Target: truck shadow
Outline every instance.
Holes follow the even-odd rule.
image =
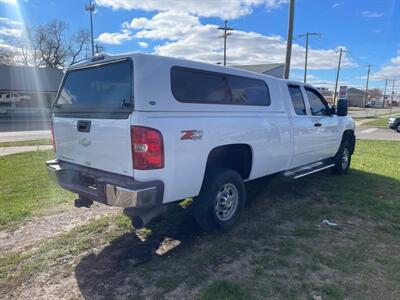
[[[255,240],[263,241],[266,235],[274,235],[273,227],[277,224],[277,220],[269,220],[261,213],[266,210],[274,211],[277,204],[284,201],[286,206],[292,206],[302,200],[309,193],[315,189],[315,178],[326,182],[333,181],[341,182],[325,172],[295,181],[282,180],[279,176],[270,176],[245,184],[249,193],[248,204],[238,224],[227,236],[223,233],[216,233],[212,235],[207,235],[200,230],[195,222],[190,209],[171,208],[163,218],[149,225],[153,233],[144,241],[139,238],[135,232],[125,234],[115,239],[98,254],[90,254],[82,258],[74,270],[80,291],[85,299],[135,298],[139,295],[149,297],[143,290],[147,288],[146,283],[150,277],[149,285],[156,285],[151,279],[158,278],[162,275],[164,276],[176,268],[173,264],[180,264],[183,271],[188,258],[196,255],[204,248],[217,247],[222,244],[216,242],[220,237],[227,240],[236,238],[239,234],[243,245],[241,251],[251,248],[251,243]],[[393,184],[399,184],[398,180],[356,170],[351,170],[350,175],[340,178],[351,188],[353,179],[371,186],[371,190],[375,188],[372,184],[379,184],[382,180],[389,181]],[[269,229],[261,235],[247,234],[251,229],[257,227],[260,222],[270,222],[264,226]],[[173,245],[172,250],[160,255],[159,250],[168,246],[166,239]],[[190,271],[185,271],[185,275],[179,275],[179,279],[183,276],[197,278]],[[171,278],[178,275],[169,273]],[[192,262],[192,267],[197,263]]]

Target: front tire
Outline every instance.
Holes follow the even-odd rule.
[[[399,134],[400,132],[400,124],[398,124],[396,128],[396,130]]]
[[[346,174],[347,173],[351,163],[351,149],[349,141],[348,140],[343,142],[337,154],[334,159],[335,164],[333,168],[333,172],[338,175]]]
[[[244,206],[246,199],[246,193],[243,181],[240,175],[235,171],[228,169],[215,169],[210,171],[206,174],[200,194],[194,201],[194,212],[195,218],[199,226],[205,231],[210,232],[219,229],[229,229],[234,225],[238,217],[240,211]]]

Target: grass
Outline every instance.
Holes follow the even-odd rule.
[[[217,299],[232,300],[247,300],[248,293],[241,288],[240,284],[234,282],[226,281],[216,281],[208,288],[206,293],[201,297],[201,300],[213,300]]]
[[[180,208],[171,209],[165,217],[150,225],[146,232],[146,242],[138,241],[132,233],[129,221],[121,215],[105,217],[43,242],[31,249],[21,252],[11,252],[0,258],[0,292],[8,293],[27,282],[34,282],[39,275],[48,274],[55,283],[71,276],[78,282],[79,292],[83,298],[165,298],[236,299],[311,299],[320,295],[324,299],[397,299],[400,288],[399,252],[400,234],[400,143],[380,141],[358,141],[349,174],[345,176],[337,176],[321,173],[295,181],[286,181],[276,176],[246,185],[250,194],[248,204],[236,226],[231,231],[205,235],[198,230],[188,212],[191,204],[187,203]],[[181,245],[166,255],[159,257],[153,253],[165,237],[181,240]],[[35,160],[41,163],[51,154],[50,150],[46,153],[36,153],[22,162],[22,156],[9,156],[18,162],[18,169],[24,169]],[[337,227],[321,226],[321,221],[326,218],[337,223]],[[25,180],[33,180],[34,171]],[[43,200],[49,195],[41,191]],[[7,193],[16,193],[10,188]],[[39,193],[32,190],[30,194]]]
[[[0,147],[8,147],[25,146],[31,146],[46,145],[50,145],[52,144],[50,139],[42,139],[40,140],[35,140],[23,141],[5,142],[0,142]]]
[[[69,202],[74,195],[62,189],[52,182],[49,179],[45,165],[45,161],[54,158],[54,151],[38,151],[36,152],[30,152],[0,157],[0,228],[9,227],[21,222],[44,211],[58,206],[61,204]]]
[[[0,257],[0,287],[6,289],[10,289],[28,279],[35,274],[41,272],[47,272],[51,269],[60,268],[57,272],[64,273],[71,271],[71,265],[64,265],[66,261],[76,257],[80,254],[91,249],[97,245],[107,243],[124,233],[132,230],[131,223],[128,218],[121,215],[115,216],[107,216],[94,220],[89,223],[58,236],[53,239],[45,241],[41,243],[31,250],[23,252],[12,252]]]
[[[374,118],[373,120],[363,123],[362,126],[380,127],[388,128],[388,123],[389,117],[377,117],[379,118]],[[394,115],[391,117],[396,117],[400,115]]]

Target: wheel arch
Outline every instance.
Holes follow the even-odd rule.
[[[349,141],[350,143],[350,153],[351,155],[354,153],[356,141],[355,134],[353,129],[347,129],[343,132],[341,142],[341,146],[345,141]]]
[[[218,146],[210,150],[207,159],[204,176],[209,170],[217,168],[226,168],[231,169],[239,173],[243,180],[248,179],[250,175],[252,169],[253,161],[253,151],[252,147],[248,144],[242,143],[237,143],[233,144],[227,144]]]

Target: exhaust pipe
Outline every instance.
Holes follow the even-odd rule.
[[[164,206],[157,206],[159,207],[154,207],[150,209],[125,208],[124,210],[124,214],[131,218],[134,229],[140,229],[142,228],[151,221],[155,218],[164,213],[166,209]]]

